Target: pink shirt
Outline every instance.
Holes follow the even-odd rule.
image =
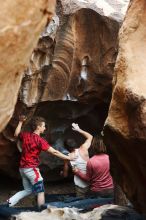
[[[100,155],[96,155],[89,159],[87,163],[87,167],[86,174],[84,174],[79,171],[75,174],[77,175],[84,180],[89,181],[90,183],[90,187],[91,191],[97,192],[101,191],[105,189],[112,189],[113,187],[113,181],[109,171],[110,169],[109,156],[106,154],[102,154]]]

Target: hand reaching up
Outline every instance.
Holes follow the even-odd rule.
[[[20,115],[19,117],[19,121],[24,122],[26,121],[27,117],[24,115]]]
[[[72,123],[72,129],[76,131],[80,131],[80,128],[78,124],[74,123]]]

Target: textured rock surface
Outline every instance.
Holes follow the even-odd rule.
[[[113,0],[92,0],[61,0],[63,8],[64,13],[67,14],[73,13],[82,8],[88,8],[92,9],[101,15],[115,20],[120,22],[123,21],[127,8],[128,4],[129,4],[129,0],[121,0],[117,1]]]
[[[115,205],[105,205],[98,208],[96,208],[92,211],[87,213],[81,214],[83,213],[79,213],[79,210],[74,208],[59,208],[51,207],[46,210],[42,211],[41,213],[29,212],[24,213],[24,212],[16,216],[16,220],[30,220],[35,218],[37,220],[49,220],[53,219],[58,220],[66,220],[70,219],[79,220],[85,220],[89,219],[96,220],[110,220],[114,219],[123,220],[143,220],[145,219],[133,210],[129,208],[117,206]]]
[[[146,214],[146,192],[145,188],[146,174],[146,149],[145,151],[146,143],[146,72],[146,68],[145,64],[146,56],[145,52],[146,48],[145,44],[146,36],[146,13],[145,15],[146,5],[144,0],[141,1],[133,0],[127,14],[119,34],[119,53],[115,69],[114,88],[109,112],[105,127],[105,139],[110,149],[111,154],[112,172],[114,176],[122,187],[127,196],[139,211]]]
[[[101,16],[91,9],[81,9],[74,14],[62,16],[60,22],[61,24],[55,38],[46,36],[38,43],[40,43],[34,52],[30,66],[26,72],[21,89],[20,96],[21,101],[28,106],[31,106],[41,101],[67,100],[87,102],[92,99],[96,99],[98,102],[109,103],[111,96],[111,88],[113,69],[117,53],[117,36],[119,28],[119,23],[117,22]],[[42,42],[48,41],[46,45]],[[53,26],[56,32],[57,27]],[[36,60],[37,54],[39,58]]]
[[[55,0],[48,1],[44,0],[24,2],[17,0],[14,1],[8,0],[1,2],[0,25],[0,52],[1,56],[0,63],[1,68],[0,73],[0,127],[0,132],[5,126],[9,120],[12,116],[17,99],[19,89],[21,84],[22,74],[26,64],[28,65],[28,62],[33,49],[37,42],[39,35],[46,23],[51,17],[51,16],[54,11]]]

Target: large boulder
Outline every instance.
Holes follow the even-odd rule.
[[[0,25],[0,52],[1,56],[0,63],[1,68],[0,71],[0,124],[0,131],[2,131],[9,121],[13,114],[19,91],[23,74],[23,71],[28,63],[31,54],[38,40],[39,35],[46,23],[52,16],[54,12],[55,0],[24,1],[18,0],[7,0],[1,2]]]
[[[145,189],[146,173],[146,131],[146,67],[145,63],[146,57],[146,47],[145,43],[146,35],[146,13],[145,15],[146,5],[144,0],[139,1],[137,0],[133,0],[130,5],[123,24],[120,30],[119,37],[119,51],[115,69],[115,74],[113,84],[113,90],[112,99],[107,120],[106,120],[104,132],[105,134],[105,140],[110,151],[111,155],[110,154],[112,169],[112,174],[124,191],[127,196],[139,211],[146,214],[146,191]]]
[[[64,14],[70,14],[74,13],[82,8],[87,8],[91,9],[95,11],[102,16],[107,17],[114,20],[118,22],[122,22],[125,15],[126,10],[129,3],[129,0],[116,1],[114,0],[110,1],[110,0],[99,1],[95,0],[60,0],[62,4]]]

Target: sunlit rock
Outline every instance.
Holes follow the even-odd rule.
[[[54,13],[55,0],[51,0],[45,1],[46,0],[34,1],[25,1],[15,0],[13,1],[9,0],[1,1],[0,26],[0,52],[1,56],[0,63],[1,70],[0,71],[0,124],[0,131],[4,128],[12,116],[17,99],[20,86],[23,75],[23,70],[27,67],[30,56],[38,40],[39,35],[43,29],[47,21],[52,17],[52,13]]]
[[[92,9],[98,13],[99,14],[118,21],[120,22],[123,21],[127,8],[128,4],[129,4],[129,0],[121,0],[117,1],[113,0],[92,0],[61,0],[63,8],[64,13],[67,14],[73,13],[82,8],[88,8]]]
[[[100,133],[105,119],[107,115],[108,107],[111,98],[113,73],[117,52],[117,39],[119,28],[121,23],[118,19],[114,19],[110,16],[100,11],[101,3],[95,7],[95,2],[92,4],[85,2],[85,7],[77,1],[78,6],[75,10],[68,12],[65,9],[65,1],[62,1],[62,4],[57,5],[56,15],[52,19],[41,34],[37,45],[30,56],[30,61],[24,73],[17,104],[15,110],[15,112],[9,124],[2,132],[2,136],[7,146],[13,145],[16,150],[16,144],[13,135],[18,122],[18,118],[20,114],[26,114],[28,118],[26,124],[30,121],[33,115],[40,115],[46,119],[48,127],[45,137],[56,149],[60,150],[60,146],[63,146],[63,142],[65,138],[69,137],[72,133],[70,125],[74,120],[81,125],[81,127],[93,134]],[[41,168],[44,173],[44,177],[50,180],[60,178],[58,169],[61,162],[45,154],[42,158]],[[9,172],[14,174],[18,171],[12,167],[16,167],[16,163],[12,160],[14,164],[9,167]],[[0,171],[8,173],[5,166],[0,162]],[[81,143],[82,137],[74,134],[77,140],[77,146]],[[9,148],[10,153],[15,159],[15,154],[13,149]],[[5,156],[5,164],[9,163],[9,157]],[[58,103],[58,100],[62,100],[62,103]],[[122,16],[120,10],[118,15]],[[66,1],[67,6],[70,2]],[[53,177],[52,174],[57,173]]]
[[[115,68],[114,84],[114,88],[110,107],[108,117],[105,124],[105,139],[110,149],[111,155],[112,172],[117,181],[124,191],[129,199],[141,213],[146,213],[146,192],[145,188],[146,172],[146,149],[145,151],[146,143],[146,64],[145,66],[146,54],[145,52],[146,48],[145,42],[146,38],[146,13],[145,15],[146,5],[144,0],[140,1],[136,0],[132,1],[123,24],[120,30],[119,39],[119,52]]]
[[[57,30],[59,25],[59,16],[55,15],[48,24],[42,33],[41,33],[37,46],[33,52],[30,59],[30,62],[24,73],[24,77],[20,92],[20,98],[27,106],[31,106],[39,102],[40,98],[42,95],[42,91],[45,84],[46,79],[49,65],[51,65],[52,61],[52,57],[54,52],[54,43],[56,35]]]
[[[42,211],[41,213],[29,212],[24,213],[24,212],[16,216],[16,220],[30,220],[34,219],[39,220],[53,220],[51,219],[60,220],[67,220],[71,219],[78,220],[85,220],[89,219],[94,220],[110,220],[114,219],[123,220],[144,220],[144,218],[134,211],[134,210],[127,207],[118,206],[114,205],[104,205],[102,206],[93,210],[93,211],[85,213],[84,214],[79,212],[79,210],[75,208],[59,208],[51,207],[46,210]]]

